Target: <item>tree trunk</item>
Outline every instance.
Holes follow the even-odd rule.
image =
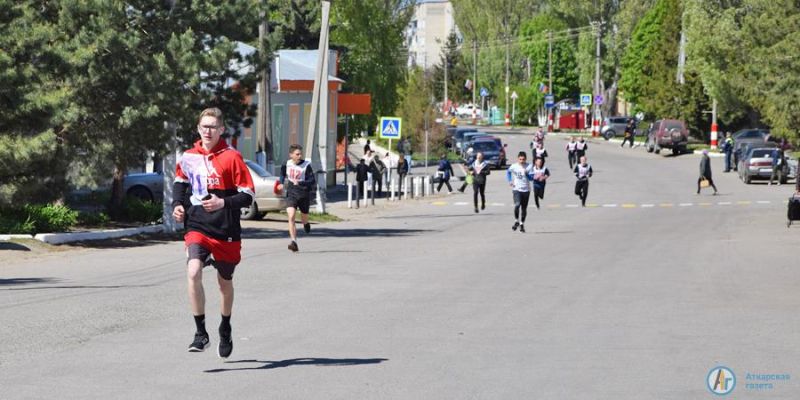
[[[121,214],[122,208],[122,204],[124,199],[123,182],[125,175],[126,168],[116,165],[114,169],[110,203],[108,207],[109,215],[114,219],[118,218]]]

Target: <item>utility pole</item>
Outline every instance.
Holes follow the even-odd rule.
[[[449,56],[445,48],[444,63],[444,95],[443,106],[444,114],[447,115],[449,114],[448,93],[448,80],[449,60]]]
[[[477,65],[478,47],[476,38],[473,42],[473,78],[472,93],[473,115],[473,119],[475,116],[475,111],[477,87]]]
[[[712,150],[716,150],[718,147],[718,136],[717,113],[717,101],[714,97],[712,104],[712,114],[711,135],[710,146]]]
[[[505,89],[505,125],[510,127],[509,101],[510,81],[510,36],[506,35],[506,66]]]
[[[257,145],[257,158],[260,165],[272,173],[274,172],[273,146],[271,120],[271,100],[270,91],[271,69],[271,64],[272,55],[267,53],[272,51],[266,43],[269,26],[266,11],[267,6],[266,1],[262,1],[261,23],[259,27],[259,47],[262,58],[265,63],[257,89],[258,95],[257,123],[256,128],[258,134]]]
[[[598,136],[600,127],[599,124],[601,118],[600,111],[600,106],[598,105],[596,100],[601,93],[601,70],[600,72],[601,64],[601,32],[602,22],[592,24],[596,27],[596,69],[595,74],[594,95],[595,101],[593,101],[594,110],[593,111],[593,127],[592,136]]]
[[[548,74],[549,78],[548,79],[549,83],[548,90],[548,94],[553,97],[553,90],[552,67],[552,49],[553,35],[552,31],[548,31]],[[547,130],[548,132],[552,131],[553,127],[553,119],[552,108],[547,109]]]
[[[322,0],[322,19],[320,31],[320,37],[314,89],[312,97],[311,109],[305,145],[305,158],[313,161],[314,140],[317,129],[319,127],[318,150],[320,155],[320,169],[323,179],[318,179],[317,202],[317,212],[325,213],[325,190],[327,186],[326,172],[327,150],[327,122],[328,114],[327,99],[329,95],[328,82],[328,31],[330,8],[330,1]],[[325,97],[322,101],[320,96]],[[316,123],[319,119],[319,126]]]

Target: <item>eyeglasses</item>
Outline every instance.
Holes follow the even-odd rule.
[[[202,125],[197,127],[203,131],[210,131],[215,130],[219,128],[219,126],[213,125]]]

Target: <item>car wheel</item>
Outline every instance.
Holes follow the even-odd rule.
[[[654,146],[652,142],[649,137],[648,137],[645,143],[645,146],[648,153],[653,153],[654,149]]]
[[[746,173],[745,172],[743,180],[745,184],[751,184],[752,178]]]
[[[612,130],[608,130],[604,135],[605,140],[610,140],[610,139],[615,137],[615,132]]]
[[[246,208],[242,208],[240,218],[244,220],[255,220],[259,215],[258,207],[257,206],[255,201],[253,201],[250,207]]]
[[[660,148],[655,148],[654,150],[655,154],[660,154]]]
[[[143,201],[154,202],[153,196],[149,189],[143,186],[134,186],[127,191],[127,197],[135,198]]]

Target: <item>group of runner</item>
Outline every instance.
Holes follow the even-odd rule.
[[[221,298],[221,320],[218,330],[219,334],[218,357],[228,358],[233,350],[231,321],[234,293],[232,280],[235,269],[241,259],[241,237],[240,210],[251,205],[255,197],[255,188],[249,171],[240,153],[220,138],[225,129],[223,114],[218,108],[209,108],[202,111],[199,117],[197,128],[200,138],[193,147],[185,152],[176,166],[176,176],[173,188],[173,217],[178,223],[183,222],[187,233],[184,237],[187,259],[188,294],[196,328],[193,341],[188,347],[188,352],[202,352],[210,345],[210,338],[205,326],[205,296],[202,280],[202,270],[211,264],[217,271],[217,277]],[[289,160],[281,168],[280,179],[273,188],[276,193],[286,192],[287,209],[290,241],[288,249],[294,252],[298,251],[295,217],[299,209],[305,234],[310,233],[311,227],[308,217],[311,194],[315,186],[315,178],[310,161],[303,159],[301,146],[295,144],[289,147]]]

